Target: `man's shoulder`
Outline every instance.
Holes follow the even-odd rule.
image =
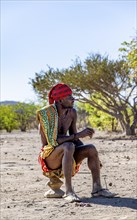
[[[52,103],[51,105],[47,105],[42,107],[40,110],[48,110],[54,108],[54,105]]]
[[[71,115],[74,116],[76,116],[77,112],[75,108],[72,108],[69,110]]]
[[[40,108],[37,112],[37,115],[42,114],[42,115],[45,114],[43,115],[47,114],[51,114],[49,113],[53,114],[56,113],[56,109],[53,104],[45,106],[44,106]]]

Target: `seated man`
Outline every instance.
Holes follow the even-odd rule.
[[[91,139],[95,131],[91,128],[87,128],[77,133],[76,125],[77,115],[76,111],[73,107],[74,101],[72,94],[72,90],[65,84],[61,83],[54,86],[49,93],[49,106],[43,108],[37,112],[37,116],[40,126],[40,131],[42,143],[42,149],[39,156],[39,161],[42,167],[43,173],[46,176],[50,178],[49,185],[51,189],[44,195],[47,197],[63,197],[71,202],[80,201],[79,197],[75,193],[72,186],[72,176],[77,172],[82,161],[87,158],[88,167],[91,172],[93,180],[93,188],[91,194],[93,196],[113,197],[117,194],[112,193],[106,189],[102,189],[100,178],[100,163],[97,150],[92,144],[84,145],[80,139],[89,136]],[[64,192],[60,188],[63,183],[59,178],[64,177],[65,185],[65,195],[63,196]]]

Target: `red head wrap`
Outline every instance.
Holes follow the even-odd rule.
[[[64,97],[68,97],[67,96],[72,94],[72,90],[65,84],[63,83],[62,83],[55,85],[50,91],[48,96],[49,98],[49,104],[53,104],[55,100],[56,101],[63,99]]]

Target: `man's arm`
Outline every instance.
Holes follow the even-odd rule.
[[[77,132],[76,124],[77,120],[77,113],[75,109],[73,109],[73,120],[70,127],[69,132],[70,134],[74,134],[74,140],[78,140],[79,138],[83,138],[87,136],[89,136],[91,139],[94,133],[94,130],[91,128],[87,128],[81,131],[82,132]]]
[[[77,113],[75,109],[74,108],[71,114],[72,116],[72,121],[71,125],[69,129],[69,133],[70,135],[78,133],[77,132],[76,124],[77,120]]]
[[[59,135],[57,139],[58,144],[61,144],[65,142],[74,141],[75,139],[75,135],[73,134],[68,136],[66,135]]]
[[[71,113],[72,121],[71,125],[69,129],[69,133],[70,135],[68,136],[60,135],[57,140],[58,144],[61,144],[68,141],[74,141],[80,139],[78,138],[83,138],[89,136],[91,139],[94,133],[94,130],[91,128],[87,128],[81,131],[82,132],[77,132],[76,124],[77,118],[77,113],[75,109],[73,109],[73,111]]]

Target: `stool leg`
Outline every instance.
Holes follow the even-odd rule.
[[[63,184],[63,183],[58,177],[54,176],[55,177],[50,177],[49,181],[46,183],[50,188],[51,189],[47,191],[44,195],[46,198],[60,198],[64,195],[64,191],[60,189]]]

